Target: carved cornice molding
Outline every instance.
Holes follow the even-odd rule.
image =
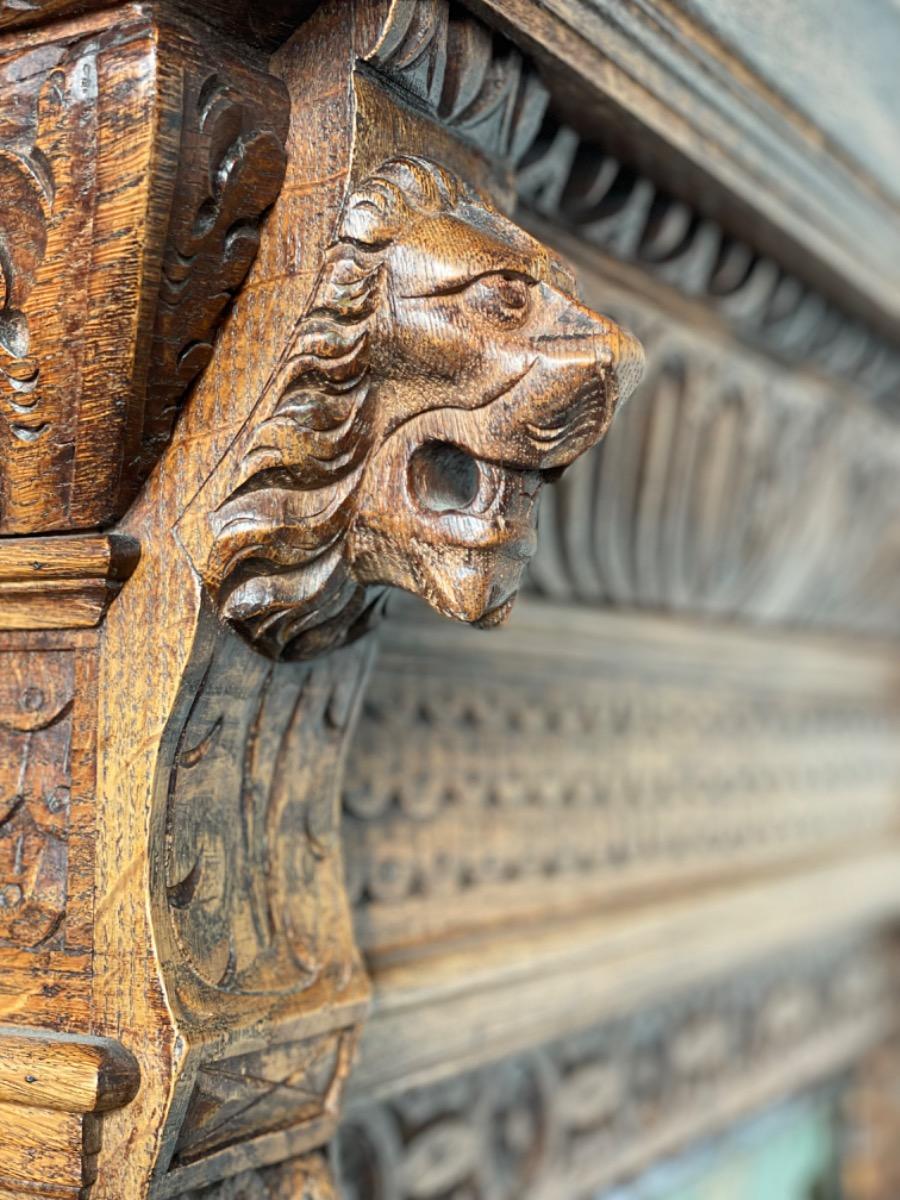
[[[557,114],[557,105],[534,63],[512,44],[445,0],[428,0],[424,3],[397,6],[393,28],[369,61],[381,73],[502,168],[513,169],[520,202],[585,241],[635,265],[687,295],[699,298],[723,316],[739,336],[787,363],[810,363],[826,373],[846,378],[883,401],[894,401],[900,386],[900,349],[752,243],[729,233],[720,222],[668,193],[658,180],[621,162],[601,144],[580,135]]]
[[[548,91],[528,60],[514,46],[447,0],[419,0],[412,4],[394,4],[380,40],[365,61],[409,95],[453,133],[478,148],[501,170],[518,161],[538,133],[548,100]]]
[[[582,240],[636,266],[688,296],[699,299],[720,314],[741,338],[790,364],[809,363],[823,372],[852,380],[854,386],[886,402],[900,403],[900,350],[767,255],[759,253],[750,242],[731,236],[718,222],[667,193],[648,176],[625,165],[598,144],[579,137],[573,129],[550,116],[517,165],[517,187],[521,204],[578,236]]]
[[[515,42],[535,61],[552,94],[555,114],[586,137],[622,154],[663,190],[670,188],[708,217],[733,221],[732,232],[753,228],[756,250],[874,324],[894,339],[900,335],[900,233],[889,169],[874,174],[862,167],[853,150],[853,118],[841,122],[835,139],[833,95],[825,69],[821,76],[823,126],[815,121],[817,102],[812,98],[810,117],[787,101],[776,80],[760,77],[737,47],[718,38],[716,14],[734,35],[742,20],[722,17],[728,6],[648,0],[626,5],[616,0],[464,0],[469,7]],[[867,75],[863,51],[849,67],[847,78],[871,89],[865,109],[870,114],[878,109],[876,81]],[[773,45],[772,62],[783,62],[791,43],[799,55],[806,51],[800,15],[780,50]],[[885,162],[891,161],[890,81],[880,116]],[[885,35],[874,21],[865,34],[874,41]],[[822,54],[827,37],[810,53],[807,66]]]

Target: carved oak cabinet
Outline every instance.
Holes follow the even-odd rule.
[[[900,177],[897,173],[899,13],[889,0],[859,5],[669,0],[0,0],[0,1200],[589,1200],[768,1110],[777,1130],[816,1112],[831,1148],[776,1199],[892,1200],[900,1193],[895,922],[900,914],[900,425]]]

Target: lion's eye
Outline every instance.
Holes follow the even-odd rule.
[[[521,276],[503,273],[495,273],[483,276],[473,282],[469,289],[469,302],[483,314],[500,325],[517,325],[523,321],[529,310],[531,286],[529,282]]]

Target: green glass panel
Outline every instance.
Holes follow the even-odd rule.
[[[679,1157],[653,1168],[637,1181],[604,1194],[596,1200],[839,1200],[837,1181],[837,1123],[834,1093],[828,1093],[786,1104]]]

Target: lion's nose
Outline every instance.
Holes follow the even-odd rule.
[[[611,369],[616,382],[616,401],[620,404],[625,402],[640,382],[646,364],[642,345],[634,336],[613,322],[600,320],[601,328],[594,338],[596,360],[601,374],[607,374]]]

